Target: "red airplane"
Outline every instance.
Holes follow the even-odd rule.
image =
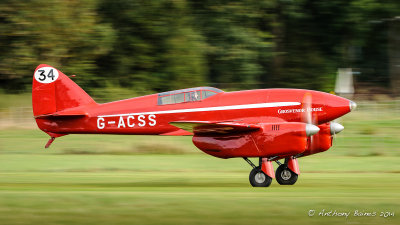
[[[332,146],[332,136],[343,130],[343,126],[332,121],[348,113],[356,108],[356,103],[344,98],[318,91],[294,89],[267,89],[227,92],[211,87],[200,87],[171,91],[123,100],[101,104],[96,103],[91,97],[67,76],[60,71],[48,65],[40,64],[34,72],[32,92],[33,115],[39,128],[51,137],[45,147],[48,148],[55,138],[70,134],[119,134],[142,135],[192,135],[194,145],[207,154],[221,158],[243,157],[253,168],[249,176],[250,184],[255,187],[268,187],[274,177],[280,185],[291,185],[295,183],[300,173],[297,158],[325,151]],[[248,158],[259,157],[259,166],[254,165]],[[274,174],[273,164],[274,160],[279,166]],[[278,162],[283,159],[284,163]]]

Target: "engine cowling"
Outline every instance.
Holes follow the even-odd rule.
[[[243,157],[270,157],[279,156],[279,158],[286,156],[290,156],[299,154],[305,151],[307,147],[307,138],[306,123],[288,122],[284,123],[269,123],[261,124],[261,129],[252,132],[232,134],[210,135],[201,135],[195,134],[193,137],[193,142],[195,146],[206,153],[220,158]]]
[[[302,153],[302,156],[305,156],[318,153],[323,152],[329,149],[332,145],[332,132],[331,128],[330,123],[324,123],[326,124],[319,125],[320,131],[316,134],[308,138],[308,143],[306,151]]]

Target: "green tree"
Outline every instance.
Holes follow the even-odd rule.
[[[95,77],[93,72],[96,67],[95,60],[98,56],[106,54],[110,49],[113,38],[113,30],[108,24],[99,24],[99,19],[96,13],[96,1],[91,0],[71,1],[64,1],[60,0],[54,1],[34,0],[30,1],[16,0],[5,0],[0,3],[0,30],[2,31],[0,35],[0,87],[10,90],[22,88],[26,85],[31,83],[33,71],[36,66],[42,63],[46,63],[58,68],[68,74],[80,74],[78,81],[82,83],[92,81]]]
[[[373,0],[338,0],[326,1],[300,0],[298,1],[277,1],[276,11],[274,15],[280,25],[275,37],[283,41],[275,41],[279,46],[276,53],[281,59],[276,63],[270,64],[274,74],[272,82],[278,86],[309,88],[328,91],[333,90],[334,80],[337,68],[345,67],[360,68],[362,73],[358,80],[384,83],[389,81],[388,76],[388,58],[387,54],[389,47],[387,43],[388,30],[386,21],[400,14],[400,2],[393,0],[383,1]]]
[[[139,92],[168,90],[193,86],[203,85],[206,81],[205,76],[207,69],[204,58],[204,50],[205,46],[202,36],[192,28],[193,21],[186,1],[163,0],[159,1],[129,1],[117,0],[115,1],[104,1],[99,9],[105,21],[111,23],[117,32],[117,39],[114,44],[113,51],[108,55],[99,60],[100,71],[104,76],[110,78],[110,82],[126,87],[131,87]],[[118,79],[111,79],[114,74],[118,74]]]
[[[225,88],[232,88],[234,89],[263,87],[260,83],[261,77],[265,75],[267,69],[264,65],[273,57],[273,40],[271,34],[268,29],[271,22],[271,16],[265,12],[274,6],[270,1],[255,1],[251,0],[237,1],[216,0],[204,1],[196,1],[192,0],[191,5],[194,15],[196,28],[205,38],[208,46],[207,51],[207,63],[209,67],[208,77],[210,82]]]

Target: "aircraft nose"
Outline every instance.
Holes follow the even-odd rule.
[[[352,111],[356,109],[357,108],[357,104],[355,102],[351,101],[350,102],[350,111]]]
[[[319,123],[328,122],[340,117],[352,111],[354,111],[357,106],[358,105],[354,102],[350,100],[336,95],[326,94],[324,96],[324,104],[325,120],[322,120],[320,116],[318,119]]]

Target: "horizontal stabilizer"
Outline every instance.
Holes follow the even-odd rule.
[[[64,110],[62,111],[56,112],[51,114],[47,114],[35,116],[35,119],[54,118],[59,117],[83,117],[88,116],[88,113],[84,111],[80,110]]]
[[[195,134],[226,134],[237,133],[241,132],[252,131],[260,129],[260,127],[256,125],[252,124],[239,123],[233,122],[220,122],[198,121],[176,121],[174,122],[170,122],[170,124],[179,128]]]

